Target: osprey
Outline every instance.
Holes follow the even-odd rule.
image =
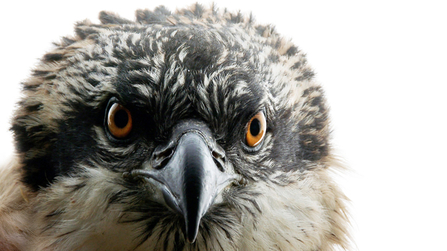
[[[172,13],[163,7],[136,11],[136,21],[127,20],[109,12],[100,12],[100,24],[94,24],[87,20],[76,24],[75,36],[62,38],[33,71],[32,76],[23,83],[22,97],[11,126],[15,138],[16,156],[0,170],[0,250],[330,250],[348,247],[347,219],[345,204],[346,198],[331,178],[331,171],[340,167],[332,152],[329,137],[328,109],[322,88],[317,84],[302,52],[288,40],[280,36],[272,27],[255,23],[252,17],[213,8],[207,9],[198,4]]]

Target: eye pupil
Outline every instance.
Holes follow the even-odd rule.
[[[250,134],[254,136],[256,136],[260,133],[261,129],[261,122],[256,118],[252,120],[250,126]]]
[[[115,125],[119,128],[123,128],[127,125],[129,120],[127,112],[124,110],[120,110],[116,112],[114,118]]]

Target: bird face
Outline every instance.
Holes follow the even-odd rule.
[[[36,247],[41,249],[168,250],[200,250],[330,249],[334,244],[345,245],[346,237],[343,195],[329,177],[328,168],[335,163],[330,151],[327,109],[321,88],[312,79],[313,75],[300,51],[267,26],[257,25],[250,19],[224,12],[219,14],[197,6],[172,14],[161,8],[154,12],[138,11],[136,23],[108,13],[101,13],[101,26],[85,22],[77,24],[76,37],[63,39],[54,50],[45,56],[30,80],[24,84],[25,99],[21,102],[12,127],[23,167],[23,182],[32,190],[35,215],[31,228],[36,229]]]

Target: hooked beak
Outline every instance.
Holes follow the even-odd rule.
[[[141,175],[147,178],[151,178],[161,184],[162,190],[166,204],[172,209],[183,216],[185,223],[186,236],[189,242],[194,242],[197,236],[201,219],[206,213],[221,190],[227,186],[233,181],[238,179],[238,175],[225,173],[223,167],[224,157],[224,153],[211,138],[211,134],[207,128],[203,129],[203,125],[199,126],[192,126],[188,122],[189,126],[180,126],[181,132],[176,133],[168,145],[156,148],[153,155],[153,170],[136,170],[132,171],[133,175]]]

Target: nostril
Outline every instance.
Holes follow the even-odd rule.
[[[217,159],[222,157],[221,156],[221,155],[215,151],[212,152],[213,157]]]
[[[152,165],[154,169],[160,169],[164,167],[169,161],[172,156],[174,151],[173,148],[165,148],[167,149],[163,149],[160,151],[154,151],[152,159]]]
[[[213,160],[216,165],[220,171],[224,172],[225,170],[224,166],[225,160],[225,155],[213,150],[212,152]]]
[[[224,150],[219,147],[220,146],[216,146],[212,149],[211,153],[212,151],[212,156],[216,159],[220,159],[225,160],[225,154]]]
[[[166,150],[162,152],[157,155],[156,154],[156,158],[160,159],[169,158],[172,154],[173,150],[171,149],[166,149]]]

